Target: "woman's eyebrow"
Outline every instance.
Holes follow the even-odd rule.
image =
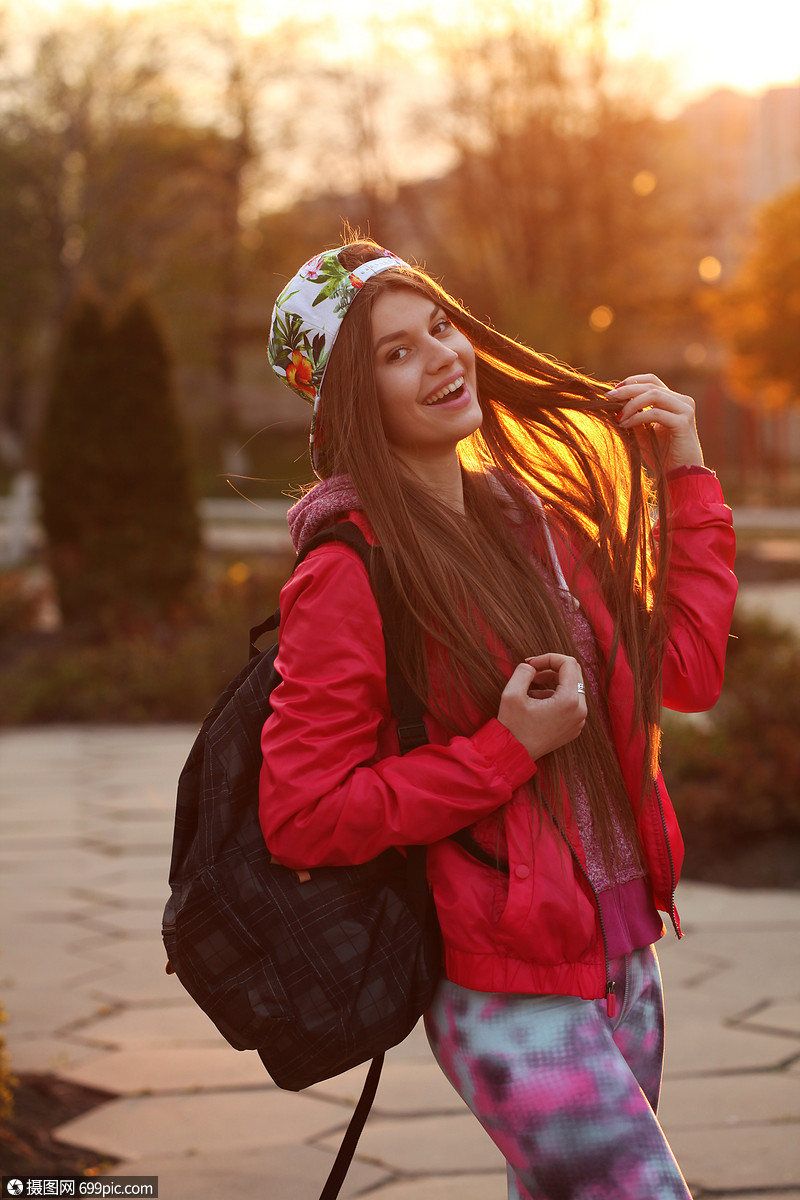
[[[383,336],[376,341],[374,345],[374,351],[377,352],[385,343],[402,338],[407,338],[409,335],[407,330],[402,329]],[[434,305],[429,315],[429,319],[433,319],[439,312],[444,312],[440,305]]]
[[[374,350],[377,352],[383,344],[394,340],[408,337],[408,332],[405,330],[399,330],[392,333],[385,335],[377,340],[374,346]]]

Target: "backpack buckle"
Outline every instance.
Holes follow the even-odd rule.
[[[397,732],[401,756],[420,746],[428,744],[428,738],[426,726],[422,719],[412,719],[408,720],[399,720],[397,724]]]

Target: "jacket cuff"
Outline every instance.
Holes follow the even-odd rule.
[[[698,501],[703,504],[725,503],[719,479],[714,472],[706,468],[670,473],[667,478],[673,510],[686,501]]]
[[[519,787],[532,777],[537,768],[535,763],[521,742],[501,723],[496,718],[492,718],[471,737],[472,744],[496,769],[508,782],[512,791]]]
[[[669,482],[687,475],[709,475],[716,478],[716,473],[711,469],[707,467],[699,465],[686,465],[677,467],[668,472],[667,477]]]

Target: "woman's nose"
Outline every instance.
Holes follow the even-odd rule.
[[[431,339],[432,343],[428,360],[428,370],[431,374],[435,374],[444,369],[451,367],[458,357],[457,351],[451,347],[436,339]]]

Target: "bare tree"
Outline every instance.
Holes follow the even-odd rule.
[[[4,79],[8,100],[4,120],[7,138],[34,148],[47,170],[33,174],[29,183],[47,230],[46,239],[57,284],[57,303],[60,311],[68,300],[75,276],[84,262],[90,239],[96,248],[94,268],[103,270],[99,231],[103,210],[108,208],[110,190],[122,197],[133,193],[137,203],[147,205],[149,182],[141,180],[142,155],[125,177],[122,152],[135,146],[134,132],[175,123],[180,111],[177,97],[166,81],[162,38],[146,29],[136,16],[112,21],[101,15],[85,16],[80,25],[64,25],[45,30],[32,48],[30,70]],[[106,235],[109,245],[118,240]]]
[[[238,411],[240,349],[253,335],[253,323],[243,309],[248,286],[246,243],[272,183],[280,180],[285,149],[291,144],[298,113],[297,90],[292,98],[290,84],[308,69],[302,66],[302,52],[314,35],[314,29],[301,30],[296,21],[285,21],[267,34],[257,36],[244,33],[238,0],[227,0],[211,9],[199,24],[191,13],[181,32],[183,65],[186,72],[202,78],[211,121],[221,136],[219,150],[208,181],[216,212],[215,230],[207,251],[214,263],[214,353],[219,409],[218,433],[225,470],[243,469]],[[263,338],[263,323],[257,334]]]
[[[676,174],[671,130],[655,116],[646,95],[636,95],[618,75],[605,50],[605,2],[590,0],[571,38],[512,10],[487,30],[470,30],[464,38],[436,39],[451,87],[444,113],[456,165],[439,180],[402,189],[401,200],[435,268],[444,271],[480,316],[488,315],[503,328],[585,368],[608,374],[619,366],[633,337],[641,338],[645,320],[661,324],[690,307],[694,258],[686,253],[684,203],[668,179]]]

